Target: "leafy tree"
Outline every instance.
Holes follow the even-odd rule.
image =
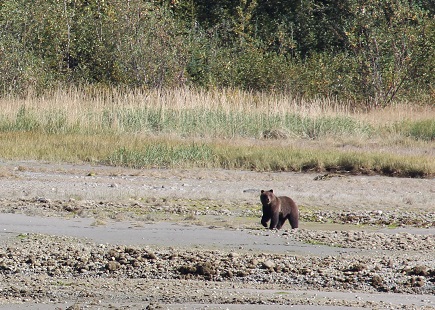
[[[130,87],[176,87],[186,85],[202,87],[235,87],[258,90],[288,91],[300,96],[334,96],[372,104],[386,105],[397,97],[415,98],[422,95],[433,99],[435,79],[435,9],[432,0],[300,0],[296,1],[268,0],[207,1],[201,0],[132,0],[128,1],[114,0],[0,0],[0,92],[23,92],[30,88],[42,91],[57,83],[120,85]]]
[[[425,60],[434,51],[433,44],[427,44],[432,40],[428,36],[428,29],[430,25],[428,13],[415,5],[407,1],[388,1],[382,2],[375,0],[367,0],[363,2],[355,2],[352,7],[353,17],[345,24],[347,47],[353,54],[358,65],[359,73],[356,77],[356,83],[361,87],[355,91],[365,97],[384,105],[390,102],[398,93],[400,89],[406,86],[416,86],[410,84],[417,78],[419,69],[428,64]],[[433,62],[428,65],[433,67]]]

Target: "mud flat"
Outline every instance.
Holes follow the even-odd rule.
[[[32,162],[2,162],[0,170],[0,309],[283,309],[292,306],[296,309],[435,309],[435,179],[401,179],[373,176],[334,176],[322,179],[313,174],[283,173],[261,173],[241,171],[206,170],[136,170],[113,167]],[[301,205],[301,230],[272,232],[259,226],[260,206],[258,198],[259,189],[270,189],[291,196]]]

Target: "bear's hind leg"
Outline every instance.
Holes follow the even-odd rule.
[[[276,227],[277,229],[281,229],[284,224],[286,220],[286,218],[281,218],[280,216],[278,223]]]
[[[298,216],[289,216],[288,221],[289,219],[290,226],[291,224],[292,229],[297,229],[298,227]]]

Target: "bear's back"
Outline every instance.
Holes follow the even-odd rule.
[[[289,214],[290,213],[292,213],[293,209],[296,213],[297,211],[297,206],[296,204],[290,197],[286,196],[279,196],[278,199],[280,200],[281,204],[281,212]]]

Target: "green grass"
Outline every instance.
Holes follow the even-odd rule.
[[[27,239],[29,238],[29,234],[25,234],[21,233],[17,235],[17,238],[21,240]]]
[[[327,148],[322,145],[318,148],[308,147],[300,147],[296,144],[286,145],[275,144],[273,141],[248,145],[231,140],[200,142],[185,140],[162,138],[151,138],[144,136],[127,136],[83,135],[79,134],[63,135],[56,135],[43,133],[15,132],[0,135],[0,157],[8,159],[29,159],[56,161],[102,163],[115,166],[123,166],[135,168],[149,168],[200,167],[265,171],[313,171],[320,172],[324,171],[357,174],[377,174],[404,177],[426,177],[435,175],[435,162],[431,155],[414,155],[385,153],[371,150],[345,151],[339,149]]]
[[[150,144],[139,150],[129,149],[122,147],[111,154],[108,157],[105,161],[106,164],[120,166],[126,166],[138,168],[145,167],[155,167],[194,166],[198,167],[213,164],[213,160],[214,152],[210,147],[204,144],[197,144],[193,143],[189,144],[178,144],[172,145],[169,143],[159,143],[157,144]]]
[[[429,141],[434,141],[435,139],[435,120],[433,119],[427,119],[429,120],[425,120],[414,122],[410,122],[408,125],[408,131],[404,133],[414,138]]]
[[[169,134],[175,132],[182,137],[241,138],[262,138],[264,131],[278,129],[290,136],[302,138],[317,139],[328,136],[338,136],[355,135],[369,137],[373,131],[373,127],[347,116],[334,116],[316,117],[302,116],[292,112],[284,113],[265,113],[261,111],[255,111],[248,113],[244,111],[235,111],[219,109],[213,110],[203,108],[199,109],[162,109],[158,107],[115,108],[98,111],[90,111],[78,119],[68,119],[68,111],[60,108],[43,111],[27,108],[23,104],[16,114],[9,117],[0,117],[0,132],[26,131],[39,132],[54,134],[69,134],[73,133],[94,134],[119,134],[132,133]]]
[[[435,175],[434,149],[435,133],[435,110],[430,107],[423,108],[398,105],[388,109],[365,112],[351,111],[343,105],[329,101],[296,102],[291,98],[270,94],[255,94],[231,90],[204,93],[186,90],[175,90],[162,93],[115,93],[111,95],[68,90],[70,92],[58,92],[42,97],[0,99],[3,108],[0,112],[0,157],[6,159],[19,159],[78,162],[90,162],[138,168],[202,167],[264,171],[327,171],[358,174],[377,174],[408,177],[426,177]]]
[[[282,291],[277,291],[279,292],[275,292],[274,294],[279,295],[290,295],[291,293],[290,292]]]

